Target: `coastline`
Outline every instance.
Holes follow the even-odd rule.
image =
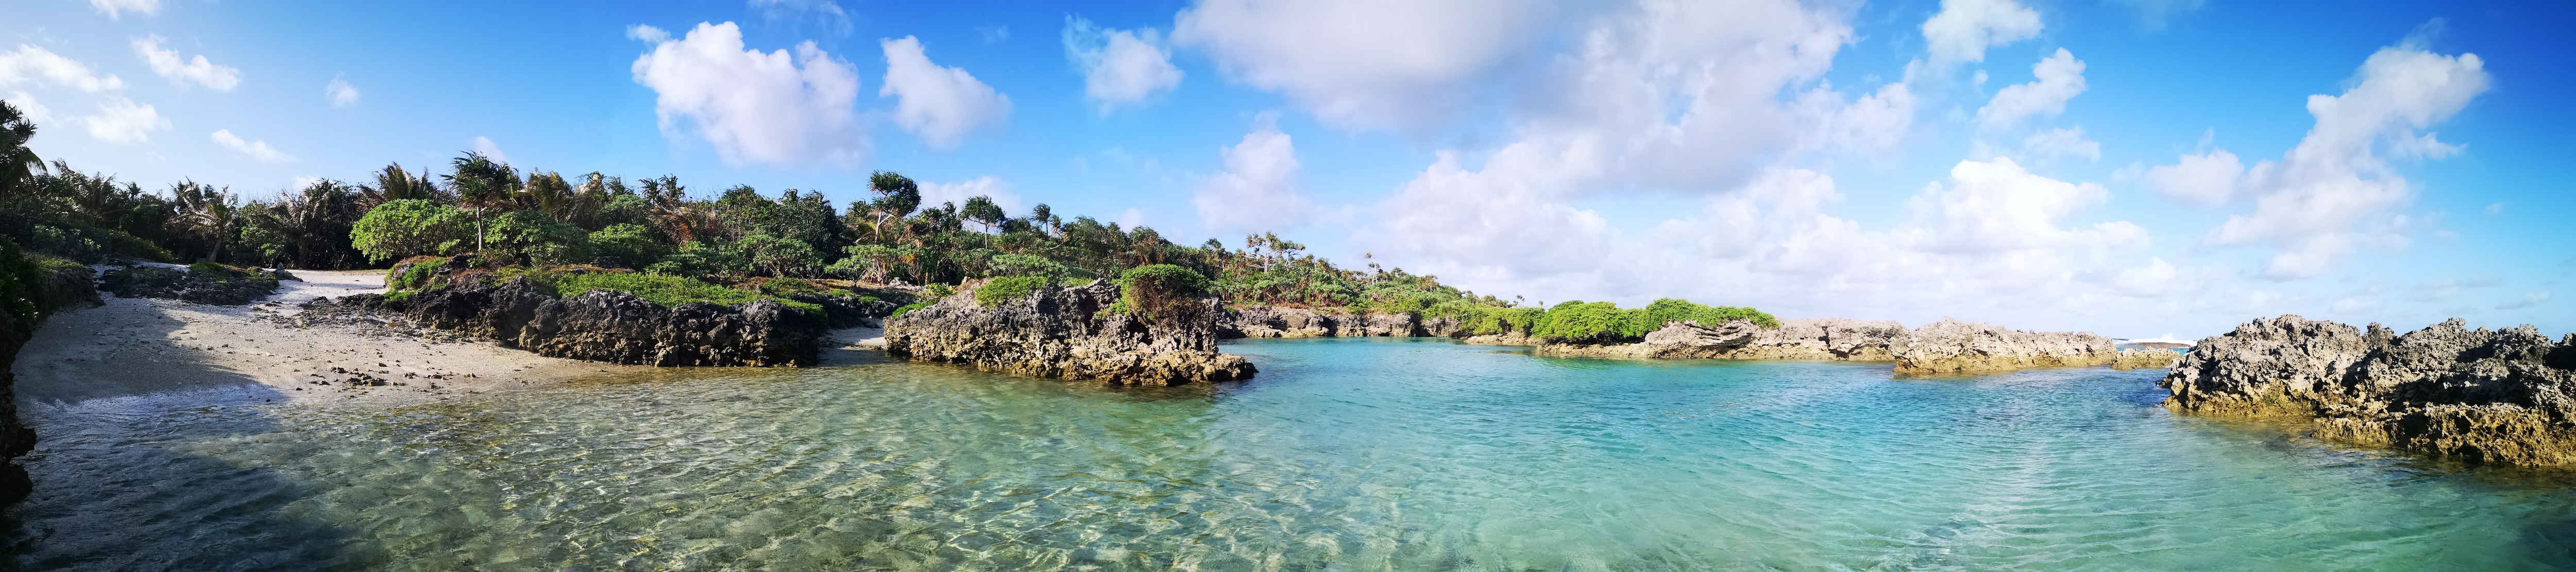
[[[317,297],[383,292],[382,271],[296,271],[303,281],[283,281],[277,294],[245,306],[217,306],[162,299],[102,296],[105,305],[66,312],[47,321],[20,353],[15,367],[17,396],[21,406],[44,407],[102,398],[238,387],[267,391],[274,401],[414,403],[538,387],[585,375],[648,370],[652,368],[546,357],[485,342],[427,340],[359,326],[291,327],[275,318],[301,312],[297,305]],[[344,380],[362,375],[383,379],[386,385],[350,385]]]

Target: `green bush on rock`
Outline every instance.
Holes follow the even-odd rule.
[[[978,287],[974,294],[977,303],[984,307],[994,307],[1024,298],[1038,289],[1050,285],[1050,280],[1042,276],[1006,276],[990,279]]]

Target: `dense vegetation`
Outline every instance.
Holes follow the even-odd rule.
[[[113,255],[164,261],[307,269],[368,269],[419,257],[460,257],[493,276],[526,276],[573,295],[592,287],[633,291],[658,302],[740,303],[778,290],[926,286],[935,299],[951,286],[988,278],[977,298],[988,305],[1047,284],[1072,284],[1102,278],[1149,285],[1121,311],[1155,312],[1173,297],[1213,291],[1225,304],[1300,307],[1351,313],[1417,313],[1426,318],[1458,318],[1480,333],[1519,331],[1564,340],[1634,337],[1668,320],[1720,321],[1739,317],[1777,324],[1759,311],[1664,300],[1646,308],[1622,310],[1606,303],[1561,305],[1549,312],[1444,285],[1436,278],[1368,263],[1364,269],[1345,269],[1271,233],[1246,237],[1239,250],[1213,239],[1198,245],[1175,244],[1150,227],[1125,228],[1084,216],[1064,218],[1044,204],[1013,214],[986,196],[927,206],[915,181],[894,172],[874,172],[865,181],[867,198],[836,206],[820,193],[789,189],[772,196],[739,184],[709,195],[694,194],[674,176],[628,179],[596,172],[573,175],[516,167],[472,151],[450,161],[439,176],[389,164],[362,182],[319,180],[275,197],[246,200],[226,189],[183,180],[156,194],[104,174],[84,174],[57,160],[49,167],[26,146],[36,128],[4,103],[0,103],[0,230],[33,251],[93,262]],[[389,277],[398,291],[433,285],[426,274]]]

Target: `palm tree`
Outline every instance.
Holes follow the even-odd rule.
[[[221,254],[227,239],[235,231],[237,197],[228,192],[228,188],[220,189],[184,180],[172,186],[170,191],[177,216],[174,222],[182,232],[197,235],[209,241],[211,245],[203,260],[221,262]]]
[[[45,163],[27,146],[36,132],[35,124],[25,117],[20,110],[4,101],[0,101],[0,197],[15,196],[25,191],[35,175],[45,172]]]
[[[1007,213],[988,196],[978,195],[967,200],[960,213],[963,218],[977,223],[981,226],[983,231],[988,232],[1002,221],[1008,218]]]
[[[476,212],[476,251],[479,256],[483,249],[484,219],[489,209],[501,206],[516,206],[520,181],[515,170],[507,164],[495,161],[477,151],[469,151],[452,161],[453,174],[445,175],[451,189],[457,192],[464,203]]]

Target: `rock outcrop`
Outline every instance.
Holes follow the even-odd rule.
[[[2099,366],[2111,363],[2117,357],[2112,340],[2087,332],[2036,332],[2007,329],[1982,323],[1965,323],[1946,318],[1910,331],[1906,344],[1891,350],[1896,362],[1895,372],[1902,375],[1953,375],[2000,372],[2034,368]]]
[[[2576,401],[2568,396],[2576,387],[2576,333],[2554,342],[2527,325],[2505,330],[2469,329],[2457,318],[2401,336],[2375,323],[2364,329],[2287,315],[2248,322],[2227,334],[2202,340],[2159,382],[2172,393],[2164,405],[2178,412],[2221,417],[2271,418],[2312,421],[2320,438],[2407,449],[2475,462],[2517,465],[2576,466]]]
[[[626,292],[593,291],[564,299],[522,277],[497,284],[471,279],[398,297],[368,294],[310,301],[293,320],[308,324],[370,321],[391,326],[434,330],[464,337],[481,339],[551,357],[652,366],[812,366],[828,326],[829,319],[764,298],[734,308],[702,301],[669,308]]]
[[[2182,354],[2172,349],[2157,347],[2119,349],[2115,359],[2111,362],[2110,367],[2117,370],[2152,369],[2168,369],[2182,358]]]
[[[2105,365],[2117,358],[2111,340],[2090,333],[2030,332],[1946,319],[1909,331],[1894,321],[1866,321],[1828,318],[1785,321],[1778,329],[1763,329],[1743,319],[1708,328],[1693,322],[1672,322],[1631,344],[1538,344],[1532,353],[1543,356],[1645,359],[1717,359],[1894,362],[1896,372],[1905,376],[1989,373],[2041,367],[2067,367]],[[1468,342],[1506,345],[1503,336],[1477,336]]]
[[[171,267],[140,264],[107,271],[98,287],[122,298],[150,297],[216,305],[244,305],[275,294],[280,279],[290,276],[281,271],[269,272],[248,272],[208,263],[201,263],[191,267]]]
[[[971,288],[964,288],[935,303],[886,320],[884,330],[887,351],[913,360],[970,365],[980,370],[1024,376],[1141,385],[1170,385],[1250,379],[1256,369],[1242,357],[1218,352],[1218,310],[1214,297],[1185,301],[1150,317],[1143,312],[1110,312],[1121,299],[1121,287],[1103,280],[1077,287],[1045,287],[988,308],[978,304]]]
[[[1463,332],[1464,320],[1456,317],[1423,318],[1413,313],[1380,314],[1321,311],[1305,308],[1251,306],[1226,310],[1220,314],[1217,324],[1217,335],[1222,339],[1246,338],[1398,337],[1456,337]]]

